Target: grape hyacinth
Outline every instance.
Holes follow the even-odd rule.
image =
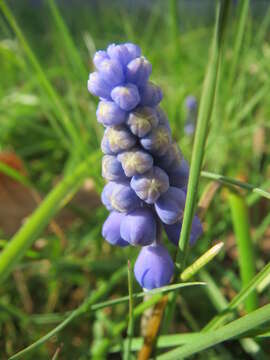
[[[174,272],[174,264],[166,248],[161,242],[161,232],[163,227],[173,245],[178,243],[185,204],[189,168],[177,144],[172,138],[172,134],[169,122],[164,112],[159,106],[163,96],[160,88],[149,80],[152,70],[150,62],[141,54],[141,50],[137,45],[130,43],[117,45],[113,44],[109,45],[106,51],[97,51],[93,60],[96,71],[89,74],[88,87],[89,92],[100,98],[96,113],[98,122],[105,127],[101,148],[104,154],[102,162],[102,175],[107,182],[101,196],[102,202],[110,213],[102,228],[102,235],[110,244],[122,247],[129,245],[142,247],[134,268],[135,277],[140,285],[147,290],[167,285],[170,281]],[[196,215],[192,224],[190,241],[193,245],[202,232],[202,225]]]

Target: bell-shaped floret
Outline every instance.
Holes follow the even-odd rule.
[[[139,208],[130,213],[126,214],[121,224],[120,233],[121,233],[121,237],[132,245],[137,246],[144,246],[152,244],[156,239],[156,220],[154,216],[153,211],[149,208]]]
[[[102,150],[103,152],[103,149],[105,154],[109,154],[113,153],[115,154],[125,150],[128,150],[134,146],[136,142],[136,138],[126,127],[122,126],[115,126],[113,127],[109,127],[105,130],[102,142]]]
[[[128,117],[127,124],[134,135],[139,137],[143,137],[149,133],[153,128],[157,127],[158,123],[158,119],[156,113],[154,109],[150,107],[137,107],[134,111],[130,113]]]
[[[122,65],[122,66],[126,66],[133,58],[133,57],[127,46],[124,44],[115,45],[117,44],[110,44],[107,49],[107,53],[111,59],[114,59],[119,61]]]
[[[182,227],[182,222],[178,222],[172,225],[163,224],[164,228],[169,240],[178,247],[178,245],[181,231]],[[195,215],[192,222],[191,230],[190,235],[189,242],[191,246],[195,244],[199,237],[202,235],[203,231],[202,225],[198,217],[198,216]]]
[[[126,179],[126,177],[123,169],[121,164],[115,155],[104,155],[102,159],[102,176],[106,179],[110,181],[122,181]]]
[[[103,225],[102,230],[102,235],[106,241],[107,241],[112,245],[117,245],[123,247],[129,245],[129,243],[122,239],[121,235],[120,234],[120,227],[122,222],[125,217],[125,215],[124,214],[113,211],[112,211],[107,218]]]
[[[162,91],[160,87],[156,85],[151,82],[148,82],[145,86],[141,87],[140,88],[140,95],[141,99],[140,104],[144,106],[148,106],[153,107],[157,106],[161,101],[163,97]]]
[[[138,282],[142,288],[149,290],[161,287],[169,284],[174,272],[174,265],[172,260],[168,252],[164,246],[159,244],[151,246],[143,247],[139,254],[135,264],[134,269],[135,276]]]
[[[125,174],[127,177],[131,177],[138,174],[142,174],[146,172],[152,168],[153,164],[153,159],[151,155],[144,151],[139,149],[130,149],[132,150],[125,151],[121,153],[118,155],[118,159],[121,163]]]
[[[165,154],[169,147],[172,141],[170,132],[169,132],[165,126],[157,126],[159,127],[155,128],[148,134],[144,137],[140,139],[141,144],[143,148],[152,153],[156,155],[161,156]]]
[[[106,82],[98,72],[94,72],[89,75],[88,86],[88,91],[94,95],[103,98],[108,99],[112,98],[111,97],[112,86]]]
[[[169,187],[169,180],[167,174],[163,170],[158,167],[153,167],[151,170],[142,175],[136,175],[132,177],[130,184],[132,188],[136,193],[138,197],[146,202],[146,203],[151,204],[155,203],[161,194],[167,191]]]
[[[94,56],[93,60],[94,66],[95,64],[96,69],[99,69],[99,67],[101,64],[105,59],[109,59],[109,57],[106,51],[102,50],[98,51],[97,51]]]
[[[152,71],[152,66],[148,60],[145,57],[141,56],[143,57],[136,58],[129,62],[126,69],[126,76],[127,82],[133,83],[139,86],[141,86],[145,85]]]
[[[122,66],[119,61],[118,61],[114,59],[105,59],[100,63],[99,68],[99,72],[101,76],[107,83],[113,87],[119,85],[123,83],[125,79],[123,70]]]
[[[129,83],[125,84],[127,85],[116,86],[111,92],[111,96],[113,100],[120,108],[124,110],[129,111],[133,109],[137,106],[140,101],[140,97],[137,86],[133,84]]]
[[[129,212],[134,210],[137,208],[141,207],[141,201],[133,190],[130,186],[129,182],[125,182],[121,183],[117,183],[113,188],[112,193],[110,199],[111,205],[113,209],[119,212]]]
[[[188,183],[189,171],[189,167],[187,162],[183,159],[181,162],[179,167],[174,170],[168,172],[169,177],[170,181],[170,185],[178,188],[182,188],[182,189],[186,187]]]
[[[175,187],[170,187],[167,192],[163,193],[158,199],[155,204],[155,209],[159,217],[163,223],[168,224],[173,224],[181,220],[183,216],[183,211],[184,211],[186,195],[182,190]]]
[[[98,122],[102,123],[105,126],[112,126],[119,125],[125,123],[125,122],[127,118],[127,112],[123,110],[116,104],[112,101],[108,101],[102,100],[104,101],[100,101],[96,113]]]

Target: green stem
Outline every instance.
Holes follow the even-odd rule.
[[[193,217],[195,210],[195,205],[201,168],[203,160],[204,150],[209,125],[212,113],[217,83],[217,77],[220,65],[221,53],[229,7],[230,1],[220,1],[217,12],[214,36],[213,39],[211,53],[206,74],[204,81],[203,90],[200,105],[195,136],[191,164],[187,195],[182,227],[176,259],[176,263],[180,265],[180,271],[184,270],[187,255],[189,238]],[[176,294],[171,294],[169,298],[164,320],[163,331],[167,331],[173,317],[176,299]]]
[[[0,0],[0,8],[5,16],[11,27],[15,33],[18,38],[36,73],[39,79],[39,83],[41,87],[48,95],[51,101],[54,106],[57,113],[58,114],[63,126],[66,130],[72,140],[79,146],[81,146],[81,142],[76,129],[73,125],[72,121],[68,118],[67,112],[60,99],[50,82],[40,64],[34,53],[27,42],[22,31],[17,22],[10,9],[4,0]]]
[[[245,33],[245,27],[247,22],[248,16],[249,4],[249,0],[242,0],[240,1],[239,10],[239,15],[240,13],[239,19],[237,24],[237,28],[234,47],[233,56],[233,60],[232,62],[230,75],[229,88],[231,89],[235,76],[236,71],[239,60],[244,37]]]
[[[202,177],[212,180],[215,180],[231,188],[238,187],[239,187],[252,192],[262,197],[264,197],[270,200],[270,193],[260,188],[248,183],[240,181],[236,179],[218,174],[213,173],[205,171],[202,171],[201,174]]]
[[[230,1],[221,1],[219,6],[215,29],[214,37],[212,46],[212,50],[204,83],[200,106],[198,115],[198,119],[193,147],[191,164],[187,195],[182,228],[179,244],[179,251],[177,257],[177,262],[181,262],[181,269],[185,267],[190,231],[194,213],[201,167],[203,161],[204,149],[213,108],[217,82],[217,77],[220,65],[222,45],[224,41],[224,36]]]
[[[129,300],[129,316],[127,334],[127,338],[129,340],[125,343],[124,350],[124,354],[123,359],[125,360],[129,360],[131,357],[132,340],[134,333],[134,324],[133,303],[133,290],[132,271],[130,261],[128,261],[128,280]]]
[[[270,303],[253,312],[222,327],[222,328],[202,334],[200,336],[195,342],[176,348],[176,349],[157,357],[158,360],[180,360],[204,350],[208,348],[216,345],[220,343],[231,339],[240,336],[248,331],[253,329],[269,321],[270,317]]]
[[[246,286],[255,275],[255,268],[254,249],[253,244],[251,239],[250,228],[248,213],[248,208],[246,204],[245,200],[241,195],[231,192],[230,191],[228,198],[231,210],[234,230],[235,231],[236,241],[239,253],[239,261],[240,273],[242,282],[242,286]],[[248,312],[252,311],[258,307],[258,301],[256,292],[252,292],[246,300],[246,309]]]
[[[21,259],[32,244],[45,228],[56,213],[60,210],[62,201],[74,188],[78,187],[80,183],[90,172],[90,170],[97,155],[94,154],[76,168],[73,173],[65,178],[51,191],[40,205],[12,238],[0,255],[0,282],[6,278],[12,270],[14,266]]]

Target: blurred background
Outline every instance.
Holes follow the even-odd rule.
[[[62,313],[75,309],[89,293],[108,280],[117,269],[136,257],[138,251],[134,248],[117,249],[110,246],[101,237],[101,226],[107,215],[98,198],[103,186],[100,165],[101,154],[99,146],[103,130],[96,120],[95,110],[98,101],[87,92],[88,73],[93,70],[92,58],[96,50],[105,48],[111,43],[136,42],[153,65],[152,80],[163,88],[164,98],[161,105],[168,115],[174,138],[179,144],[186,159],[190,161],[197,114],[213,30],[217,2],[212,0],[173,1],[97,0],[14,0],[6,1],[11,12],[0,14],[0,245],[2,249],[46,195],[89,155],[97,155],[97,160],[83,181],[82,186],[74,186],[72,193],[64,202],[61,210],[14,270],[10,279],[0,287],[0,358],[5,359],[42,336],[58,323]],[[219,91],[215,103],[205,155],[204,170],[238,178],[269,190],[270,160],[269,130],[270,124],[270,5],[268,0],[252,0],[250,7],[239,59],[236,66],[233,59],[239,7],[237,0],[232,4],[222,67],[219,77]],[[229,301],[241,287],[230,206],[226,191],[202,177],[199,190],[201,205],[207,207],[203,219],[205,234],[192,250],[191,259],[195,259],[219,239],[225,242],[224,251],[207,268],[205,276],[217,286],[223,296]],[[93,357],[103,339],[110,338],[114,328],[127,312],[128,304],[121,304],[77,319],[55,337],[29,355],[27,359],[50,359],[61,345],[60,359],[87,359]],[[217,311],[215,300],[204,289],[193,287],[182,292],[170,332],[185,332],[201,328]],[[253,194],[247,194],[246,200],[249,216],[257,271],[270,259],[270,229],[269,202]],[[236,340],[225,348],[221,346],[214,350],[211,358],[254,359]],[[125,276],[105,299],[127,295],[127,280]],[[260,290],[262,303],[268,303],[270,293],[266,283]],[[119,352],[112,353],[110,349],[102,357],[110,359],[120,359]],[[191,96],[197,106],[191,110],[187,103]],[[125,335],[125,331],[114,338],[113,346]],[[266,341],[261,341],[262,348],[270,356]],[[140,320],[136,324],[136,335],[140,334]],[[176,249],[168,244],[173,256]],[[140,291],[139,286],[134,283],[134,291]]]

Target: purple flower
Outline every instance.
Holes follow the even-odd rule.
[[[156,85],[150,82],[149,81],[146,85],[140,88],[140,92],[141,100],[140,104],[144,106],[148,106],[153,107],[158,105],[162,99],[163,95],[161,89]]]
[[[127,116],[127,112],[123,110],[116,104],[112,101],[108,101],[102,100],[104,101],[100,101],[96,113],[98,122],[102,123],[105,126],[113,126],[122,124],[126,122]]]
[[[110,155],[104,155],[102,159],[102,176],[106,179],[110,181],[122,181],[126,179],[126,177],[121,164],[118,160],[116,156]]]
[[[124,218],[121,224],[120,232],[122,238],[132,245],[137,246],[137,245],[144,246],[152,244],[156,239],[156,222],[155,218],[151,209],[147,208],[141,208],[127,214]]]
[[[144,137],[140,139],[141,144],[143,148],[152,153],[160,156],[165,154],[169,147],[171,143],[171,136],[169,132],[165,126],[157,126],[159,127],[155,128],[148,134]]]
[[[102,51],[97,51],[94,56],[93,61],[94,64],[97,69],[99,69],[99,67],[101,64],[105,59],[109,59],[109,57],[106,51],[100,50]]]
[[[127,125],[128,125],[132,133],[140,138],[145,136],[146,135],[154,128],[158,125],[158,118],[157,118],[155,109],[154,109],[150,107],[137,107],[135,110],[130,113],[127,121]]]
[[[115,188],[116,183],[112,182],[108,182],[103,189],[101,196],[101,200],[103,204],[107,209],[107,210],[112,211],[113,209],[113,207],[111,205],[111,197],[113,190],[114,186]]]
[[[186,98],[186,100],[187,116],[184,128],[184,130],[187,135],[191,135],[194,133],[196,125],[197,109],[198,104],[197,103],[197,99],[193,96],[191,95]]]
[[[103,225],[102,231],[102,235],[110,244],[119,246],[124,247],[129,245],[129,243],[124,240],[123,239],[120,234],[120,227],[122,222],[125,217],[125,215],[114,211],[113,210],[107,218]]]
[[[159,121],[159,125],[165,126],[170,133],[171,135],[171,130],[169,122],[167,117],[164,111],[158,106],[156,109],[156,113]]]
[[[182,222],[178,222],[172,225],[163,224],[164,228],[169,240],[178,247],[178,245],[181,231],[182,227]],[[202,235],[203,231],[202,225],[198,217],[198,216],[195,215],[193,219],[191,229],[189,242],[191,246],[195,244],[198,238]]]
[[[174,186],[178,188],[184,188],[187,186],[189,174],[189,167],[187,162],[183,159],[179,167],[172,171],[168,172],[170,183],[171,186]]]
[[[195,97],[191,95],[189,96],[187,96],[185,101],[187,109],[190,110],[195,110],[193,109],[197,110],[197,101],[196,97]]]
[[[156,162],[158,166],[167,171],[173,171],[180,167],[180,165],[183,159],[183,155],[176,142],[175,142],[171,144],[170,145],[165,154],[161,156],[156,158]]]
[[[136,175],[132,177],[130,185],[132,189],[136,192],[137,196],[148,204],[152,204],[156,202],[160,195],[168,190],[169,186],[169,180],[167,174],[163,170],[158,167],[154,167],[149,171],[142,175]]]
[[[111,205],[113,209],[119,212],[124,212],[124,213],[132,211],[141,206],[141,202],[137,195],[136,194],[130,186],[128,182],[124,182],[122,183],[118,183],[113,187],[112,192],[110,198]]]
[[[131,177],[138,174],[142,174],[151,169],[153,165],[153,159],[151,155],[146,152],[139,149],[135,149],[135,150],[126,151],[118,155],[118,158],[121,163],[124,170],[124,172],[127,177]]]
[[[135,264],[134,270],[135,276],[139,284],[145,289],[149,290],[167,285],[170,281],[173,275],[174,271],[174,265],[172,260],[168,252],[164,246],[160,244],[156,244],[158,245],[144,247],[142,248]]]
[[[141,56],[141,51],[140,47],[132,43],[126,43],[124,44],[127,49],[128,49],[129,53],[132,58],[133,59]]]
[[[167,192],[163,193],[158,199],[155,204],[155,209],[159,217],[163,223],[168,224],[173,224],[182,219],[186,196],[183,190],[174,187],[170,187]]]
[[[88,82],[88,91],[94,95],[102,98],[109,99],[110,99],[112,87],[106,82],[98,72],[94,72],[90,74]]]
[[[131,148],[135,145],[136,141],[136,137],[133,136],[128,130],[128,129],[122,126],[113,126],[115,127],[110,127],[106,128],[104,135],[105,140],[103,140],[104,144],[103,147],[108,149],[107,150],[106,154],[107,154],[109,150],[111,153],[117,153],[121,151],[130,149]]]
[[[136,85],[128,83],[128,84],[120,86],[114,87],[112,91],[111,92],[111,96],[113,100],[120,108],[124,110],[129,111],[133,109],[137,106],[140,101],[140,97],[138,89]]]
[[[126,77],[128,82],[133,83],[139,86],[141,86],[145,85],[152,71],[152,66],[145,57],[134,58],[131,62],[128,63],[126,73]]]
[[[160,88],[148,80],[152,71],[152,66],[141,53],[141,49],[137,45],[130,43],[109,45],[106,51],[98,51],[95,55],[93,61],[97,71],[89,75],[88,88],[91,93],[99,97],[99,103],[96,114],[98,120],[105,128],[101,144],[101,149],[104,154],[102,162],[102,175],[109,182],[105,185],[101,195],[102,202],[111,213],[103,225],[102,235],[110,244],[124,246],[131,244],[137,246],[144,246],[135,264],[135,274],[138,281],[146,290],[166,285],[170,282],[174,269],[172,261],[165,247],[161,243],[162,224],[170,240],[177,245],[181,229],[181,221],[185,205],[186,191],[189,173],[189,168],[176,142],[172,142],[172,133],[167,116],[159,106],[163,96]],[[192,225],[190,242],[194,243],[202,231],[200,220],[195,216]],[[189,99],[187,103],[189,115],[194,111],[195,106],[194,99]]]
[[[118,61],[114,59],[104,59],[99,65],[99,69],[98,67],[99,72],[102,77],[107,83],[113,87],[122,84],[124,81],[124,76],[123,69],[119,61]]]
[[[123,65],[121,66],[126,66],[133,58],[132,54],[129,50],[127,46],[123,44],[118,45],[114,44],[112,44],[108,46],[107,51],[108,54],[111,59],[114,59],[118,61]]]

